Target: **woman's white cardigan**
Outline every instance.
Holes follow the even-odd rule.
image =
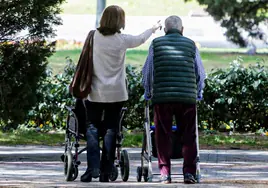
[[[87,99],[92,102],[97,102],[108,103],[124,101],[128,100],[128,97],[126,81],[125,61],[126,51],[127,49],[136,47],[144,43],[152,34],[154,30],[153,29],[149,29],[137,36],[130,35],[117,33],[113,35],[109,36],[103,36],[97,29],[94,35],[93,58],[93,73],[91,91]]]

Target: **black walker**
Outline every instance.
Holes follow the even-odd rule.
[[[68,115],[66,124],[65,145],[65,149],[64,153],[61,157],[62,162],[64,162],[64,173],[66,181],[74,181],[77,177],[79,172],[78,167],[81,163],[79,160],[79,155],[88,149],[85,147],[79,150],[80,145],[79,143],[79,139],[86,140],[85,136],[79,132],[79,127],[77,113],[74,107],[68,107],[67,105]],[[127,108],[122,108],[120,116],[119,127],[116,138],[116,151],[114,164],[114,168],[111,173],[109,177],[110,181],[115,181],[118,176],[118,168],[120,168],[121,177],[123,181],[127,181],[129,177],[129,159],[127,151],[121,148],[124,138],[122,133],[123,129],[122,125],[122,121]]]

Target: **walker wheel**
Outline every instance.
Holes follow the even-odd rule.
[[[71,151],[69,150],[67,150],[64,156],[64,173],[66,181],[73,181],[77,178],[78,174],[78,169],[75,165],[74,167],[73,160],[73,156]]]
[[[144,182],[148,182],[148,167],[143,167],[143,172]]]
[[[128,180],[129,176],[129,159],[128,152],[126,150],[122,150],[121,154],[120,165],[121,177],[124,182],[126,182]]]
[[[137,175],[136,176],[137,182],[141,182],[142,174],[142,169],[139,165],[139,167],[137,167]]]
[[[77,177],[79,173],[78,168],[77,166],[73,165],[72,179],[71,181],[74,181]]]

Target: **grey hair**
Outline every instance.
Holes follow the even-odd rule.
[[[167,31],[171,29],[179,29],[177,30],[182,31],[183,26],[182,25],[182,21],[180,17],[173,15],[171,16],[169,16],[165,21],[165,27]]]

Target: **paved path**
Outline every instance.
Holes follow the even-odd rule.
[[[73,182],[64,182],[63,167],[62,163],[50,161],[51,162],[0,162],[0,185],[24,187],[97,187],[159,187],[163,186],[158,182],[159,177],[155,176],[152,183],[137,183],[135,178],[136,168],[141,162],[136,160],[131,160],[131,173],[128,182],[122,182],[120,175],[116,181],[117,182],[109,183],[100,183],[96,180],[90,183],[83,183],[79,181],[79,177]],[[267,176],[268,166],[260,164],[247,164],[231,163],[226,163],[219,164],[211,163],[201,163],[202,167],[202,183],[191,187],[224,187],[232,185],[232,187],[246,187],[244,186],[253,187],[263,187],[268,186]],[[182,175],[172,176],[172,180],[173,182],[170,187],[184,187],[182,180]],[[177,172],[181,173],[181,162],[173,162],[174,167],[172,172]],[[82,163],[79,169],[80,176],[85,170],[85,163]],[[156,162],[154,163],[154,172],[158,173],[156,167]]]
[[[58,161],[60,156],[64,151],[64,147],[37,146],[0,146],[0,161]],[[218,163],[224,161],[233,161],[237,162],[241,161],[248,162],[259,162],[268,163],[268,151],[248,150],[200,150],[200,158],[202,162],[209,162],[207,161]],[[136,160],[140,159],[140,155],[141,149],[139,148],[123,148],[127,150],[131,159]],[[81,161],[86,159],[85,151],[81,156]],[[80,149],[83,147],[81,145]]]
[[[136,168],[140,165],[139,154],[141,150],[138,148],[134,149],[130,148],[126,148],[129,152],[131,168],[130,177],[128,182],[122,182],[121,178],[119,177],[116,182],[110,183],[100,183],[96,180],[90,183],[83,183],[79,181],[81,175],[86,169],[85,154],[80,155],[82,163],[79,167],[79,177],[73,182],[65,182],[63,174],[63,164],[58,160],[63,151],[63,147],[52,147],[28,146],[10,147],[0,146],[0,186],[27,187],[162,187],[158,180],[159,176],[155,175],[152,183],[136,183]],[[202,183],[191,187],[268,187],[268,151],[232,150],[202,150],[200,153],[201,161]],[[173,184],[166,186],[168,187],[187,187],[182,182],[182,175],[172,175]],[[172,162],[173,166],[172,173],[176,173],[181,174],[182,160],[173,160]],[[157,162],[154,158],[153,167],[153,172],[158,174]]]

